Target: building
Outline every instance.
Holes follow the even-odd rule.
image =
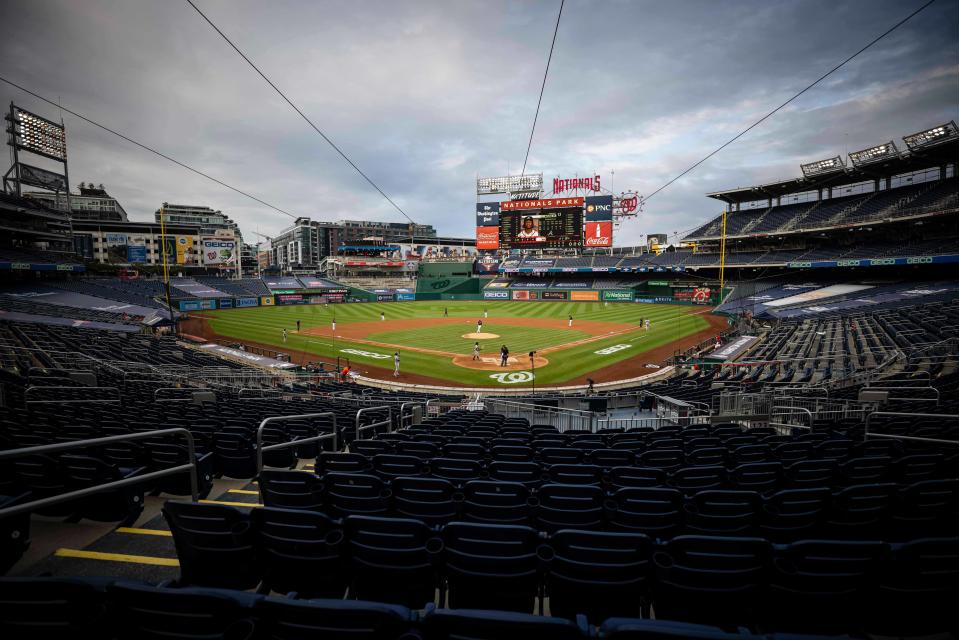
[[[183,205],[164,203],[155,213],[155,222],[160,223],[162,215],[166,224],[179,224],[198,225],[202,234],[213,236],[220,230],[231,230],[235,238],[241,238],[242,234],[237,224],[231,219],[220,211],[204,206]]]
[[[433,225],[412,225],[414,233],[410,233],[411,225],[406,223],[347,220],[332,222],[313,221],[308,217],[296,218],[294,224],[270,239],[270,264],[287,271],[294,270],[315,273],[325,258],[336,255],[340,246],[362,245],[366,241],[374,241],[384,244],[409,243],[412,237],[420,244],[435,243],[437,235]],[[470,241],[474,246],[476,241]]]
[[[95,186],[91,184],[79,183],[79,193],[70,195],[71,216],[73,220],[128,221],[127,213],[116,199],[109,195],[102,184]],[[64,211],[68,211],[67,197],[65,193],[40,192],[34,191],[23,193],[24,197],[37,201],[49,208]]]

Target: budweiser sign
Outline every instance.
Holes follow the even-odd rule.
[[[520,209],[550,209],[555,208],[578,207],[582,208],[584,205],[584,198],[580,197],[572,198],[544,199],[514,201],[509,201],[500,203],[501,211],[508,211]]]
[[[601,188],[601,178],[598,174],[592,177],[580,178],[554,178],[553,185],[553,193],[558,194],[573,190],[585,190],[598,192]]]

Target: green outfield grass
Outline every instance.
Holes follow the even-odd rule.
[[[463,338],[464,334],[476,331],[475,323],[465,320],[463,324],[453,325],[443,325],[403,331],[394,331],[370,334],[367,339],[379,342],[438,350],[460,354],[470,354],[476,340]],[[488,354],[498,351],[501,344],[512,345],[522,345],[523,352],[551,347],[588,338],[590,334],[572,329],[548,329],[511,326],[486,320],[483,328],[483,332],[497,334],[499,338],[479,340],[482,350]]]
[[[403,350],[404,346],[426,348],[461,354],[469,354],[474,341],[460,336],[475,330],[475,321],[488,311],[488,318],[484,320],[484,331],[499,334],[501,338],[480,342],[486,354],[495,354],[503,342],[516,354],[570,343],[588,337],[587,333],[576,330],[575,320],[595,320],[633,325],[637,330],[548,353],[549,364],[536,370],[536,384],[581,383],[590,372],[651,350],[707,328],[709,323],[698,313],[703,309],[689,306],[659,305],[544,302],[421,302],[278,306],[201,312],[218,335],[272,345],[281,351],[287,348],[327,357],[348,356],[359,371],[370,365],[392,369],[392,360],[385,358],[397,349],[401,352],[402,372],[415,373],[449,381],[451,385],[500,386],[500,382],[490,377],[495,372],[467,369],[454,365],[449,357]],[[286,346],[282,340],[282,330],[295,331],[297,319],[304,331],[314,327],[328,328],[335,312],[338,330],[352,323],[378,321],[382,311],[388,320],[443,318],[444,308],[450,317],[464,319],[464,324],[427,326],[405,331],[384,331],[369,335],[366,339],[396,345],[388,348],[336,338],[289,334]],[[565,320],[570,314],[574,317],[574,329],[546,329],[497,325],[496,318],[555,318]],[[594,352],[623,343],[629,347],[606,354]],[[640,328],[640,318],[650,318],[653,328],[647,333]],[[378,355],[382,357],[352,353],[345,349]],[[638,368],[631,376],[649,372]]]

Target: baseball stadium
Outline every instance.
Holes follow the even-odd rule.
[[[836,66],[818,31],[838,26],[856,47],[863,28],[844,13],[850,3],[680,3],[591,3],[587,11],[609,17],[596,38],[584,3],[514,3],[505,8],[440,3],[342,4],[333,30],[327,3],[111,3],[12,3],[13,30],[0,31],[0,86],[11,93],[5,133],[11,159],[0,194],[0,636],[9,640],[77,637],[113,640],[746,640],[959,640],[959,148],[956,2],[850,4],[879,35]],[[558,114],[551,59],[572,70],[564,7],[590,53],[630,58],[629,73],[584,66]],[[689,58],[691,48],[702,80],[694,114],[652,115],[659,92],[680,94],[691,70],[656,76]],[[799,60],[823,75],[785,101],[766,92]],[[142,94],[157,103],[154,81],[188,88],[163,92],[162,111],[131,125]],[[553,43],[531,77],[524,57],[539,31]],[[133,184],[70,183],[70,168],[107,177],[137,176]],[[532,77],[540,99],[518,128],[511,120]],[[738,85],[765,63],[774,75],[754,94]],[[522,165],[482,155],[523,143]],[[643,105],[628,100],[632,74],[642,79]],[[586,138],[553,146],[560,130],[587,131]],[[56,52],[56,64],[31,55],[42,43]],[[885,67],[842,68],[860,55]],[[429,112],[425,127],[410,138],[417,110]],[[314,83],[323,99],[298,99]],[[457,101],[462,88],[483,111]],[[583,172],[602,153],[610,162]],[[722,60],[722,78],[705,59]],[[805,58],[789,47],[816,47]],[[765,49],[746,46],[764,34]]]

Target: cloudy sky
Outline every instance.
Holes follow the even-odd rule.
[[[476,176],[504,175],[522,165],[559,2],[461,2],[196,0],[199,5],[265,72],[417,222],[434,224],[441,235],[473,236]],[[917,8],[925,0],[756,0],[567,0],[527,170],[551,177],[615,173],[615,190],[652,191]],[[175,0],[4,0],[0,32],[0,74],[296,215],[325,219],[400,220],[400,215],[317,136],[186,3]],[[959,117],[959,0],[941,0],[702,167],[649,200],[643,215],[622,225],[616,244],[638,243],[646,233],[686,231],[720,210],[705,192],[799,175],[799,163],[861,149]],[[136,220],[151,219],[160,202],[202,204],[223,210],[239,222],[247,240],[285,228],[292,220],[66,115],[72,181],[102,182]],[[57,118],[56,110],[0,82],[0,99]]]

